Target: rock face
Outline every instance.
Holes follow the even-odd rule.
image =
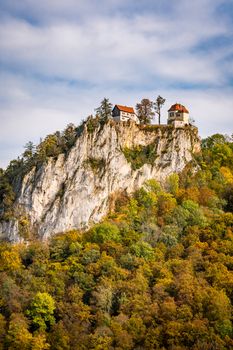
[[[82,229],[89,227],[93,223],[99,222],[107,213],[109,209],[109,198],[117,193],[124,192],[131,193],[141,186],[146,180],[154,178],[161,182],[171,173],[181,171],[192,158],[192,154],[200,150],[200,142],[196,128],[190,126],[178,129],[168,126],[142,128],[133,122],[129,124],[109,122],[103,126],[99,125],[95,130],[88,131],[87,124],[71,150],[68,155],[60,154],[56,160],[51,157],[38,171],[34,167],[24,178],[14,206],[22,211],[29,218],[30,229],[37,233],[42,240],[54,234],[75,228]],[[156,153],[153,162],[143,164],[138,170],[125,158],[125,149],[135,149],[135,147],[144,147],[152,145]],[[4,223],[0,225],[0,237],[6,237],[11,240],[15,241],[20,239],[19,224],[15,222]]]

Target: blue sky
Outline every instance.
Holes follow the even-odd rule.
[[[20,0],[0,0],[0,140],[0,167],[5,167],[11,159],[15,158],[23,152],[23,145],[30,140],[36,143],[49,133],[64,129],[67,124],[72,122],[76,125],[94,111],[103,97],[108,97],[113,104],[117,103],[135,106],[144,97],[154,100],[159,94],[166,98],[166,103],[163,109],[163,122],[166,122],[167,110],[173,103],[180,102],[188,108],[198,127],[202,137],[218,132],[232,134],[233,128],[233,1],[229,0],[152,0]]]

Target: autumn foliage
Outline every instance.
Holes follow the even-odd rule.
[[[84,233],[73,231],[57,236],[46,242],[32,241],[27,244],[11,245],[3,242],[0,247],[0,349],[27,349],[76,350],[95,349],[104,350],[119,349],[218,350],[229,350],[233,348],[232,310],[233,290],[233,198],[233,145],[231,140],[216,135],[203,141],[203,152],[180,175],[172,174],[162,186],[152,179],[129,198],[123,194],[116,199],[115,208],[104,221]]]

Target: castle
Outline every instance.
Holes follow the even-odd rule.
[[[186,108],[186,107],[178,103],[175,103],[170,107],[168,111],[168,115],[167,124],[176,127],[182,127],[186,125],[189,125],[189,112]],[[116,121],[123,121],[134,120],[138,125],[140,122],[135,112],[133,107],[124,106],[120,105],[115,105],[112,112],[112,118]]]

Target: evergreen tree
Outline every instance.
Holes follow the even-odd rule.
[[[33,143],[34,142],[30,141],[28,142],[27,142],[25,146],[24,145],[25,150],[23,154],[23,157],[27,160],[29,159],[34,155],[36,147]]]
[[[99,107],[95,109],[96,113],[96,114],[100,119],[105,121],[109,119],[111,117],[112,109],[112,105],[109,101],[109,99],[105,98],[101,101],[101,103]]]

